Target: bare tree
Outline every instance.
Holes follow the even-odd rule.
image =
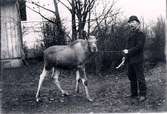
[[[77,39],[77,34],[78,32],[78,37],[81,38],[82,38],[82,36],[85,26],[87,22],[88,15],[91,10],[93,7],[96,1],[97,0],[70,0],[72,1],[68,0],[67,0],[69,4],[70,5],[67,5],[63,2],[60,0],[58,1],[63,4],[69,11],[71,13],[72,19],[72,38],[73,40]]]
[[[94,19],[91,20],[94,21],[95,21],[95,26],[93,30],[92,31],[96,30],[97,29],[99,30],[100,29],[100,25],[104,24],[103,25],[105,26],[110,24],[115,25],[117,20],[117,17],[120,12],[120,9],[116,9],[115,6],[117,2],[116,0],[108,1],[109,2],[102,0],[103,4],[103,7],[101,3],[96,3],[93,14]],[[102,8],[101,7],[101,11],[98,10],[97,12],[97,10],[99,6],[100,4]]]
[[[119,12],[119,10],[115,11],[114,6],[116,2],[115,0],[109,1],[109,3],[106,3],[107,0],[100,0],[107,4],[101,10],[101,14],[97,14],[96,9],[99,9],[98,6],[102,5],[97,3],[100,1],[98,0],[66,0],[66,2],[62,0],[54,0],[55,7],[55,11],[53,11],[42,6],[36,3],[32,2],[34,4],[37,6],[42,8],[55,14],[59,21],[60,18],[58,10],[58,3],[60,3],[65,7],[66,7],[71,14],[71,20],[72,18],[71,24],[72,32],[72,36],[71,40],[76,40],[77,38],[83,38],[82,35],[85,28],[85,25],[88,24],[88,33],[90,33],[90,29],[92,25],[95,23],[95,26],[93,30],[92,31],[96,30],[103,22],[106,22],[106,25],[110,22],[114,20]],[[51,20],[50,20],[44,16],[39,12],[35,11],[38,13],[45,19],[49,21],[50,22],[55,23]],[[94,9],[94,12],[95,13],[91,14],[93,11]],[[91,24],[92,22],[93,24]],[[78,37],[77,36],[78,34]]]
[[[34,8],[32,8],[28,6],[26,7],[37,13],[42,17],[52,24],[56,27],[56,32],[55,30],[56,34],[56,39],[54,40],[59,40],[56,42],[60,42],[57,44],[63,45],[61,44],[65,44],[65,30],[64,32],[63,28],[59,12],[57,0],[53,0],[54,4],[55,11],[53,11],[39,4],[39,2],[35,2],[28,0],[27,2],[32,4],[36,6],[37,6],[38,10],[37,10]],[[45,16],[40,12],[40,8],[41,8],[54,14],[55,15],[55,19],[51,18],[49,18]]]
[[[57,36],[58,38],[59,36],[58,41],[60,45],[65,44],[65,35],[64,37],[65,34],[63,30],[61,21],[59,12],[57,0],[52,0],[54,1],[55,11],[56,20],[57,32]]]

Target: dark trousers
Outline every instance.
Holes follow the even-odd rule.
[[[136,95],[146,96],[146,84],[145,80],[144,71],[143,64],[141,63],[137,63],[133,64],[128,64],[128,76],[130,81],[131,93],[132,96],[138,96]]]

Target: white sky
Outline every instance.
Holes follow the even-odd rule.
[[[131,15],[137,15],[139,18],[142,17],[144,18],[145,22],[149,22],[153,20],[156,20],[157,18],[157,17],[161,16],[165,17],[166,13],[166,0],[119,0],[118,8],[120,5],[120,7],[124,13],[125,16],[129,17]]]
[[[119,8],[121,8],[121,10],[124,14],[124,15],[129,17],[130,15],[134,14],[140,17],[142,16],[143,17],[147,20],[148,18],[148,20],[152,20],[156,19],[159,15],[165,16],[166,8],[166,0],[118,0],[117,4],[115,5]],[[46,1],[42,0],[36,0],[39,1],[42,5],[44,4],[50,8],[54,10],[53,7],[53,0],[44,0]],[[31,16],[31,19],[37,20],[40,18],[35,14],[34,14],[30,11],[27,8],[27,11],[29,18],[28,18],[29,20]],[[63,15],[66,15],[68,12],[61,6],[59,6],[61,13],[63,13]],[[104,1],[106,0],[102,0]]]

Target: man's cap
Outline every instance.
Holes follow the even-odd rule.
[[[135,21],[137,21],[139,24],[140,22],[137,16],[132,15],[131,17],[130,15],[128,22]]]

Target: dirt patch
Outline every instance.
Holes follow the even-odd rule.
[[[39,103],[35,102],[35,97],[39,76],[42,70],[42,63],[35,64],[31,64],[30,67],[23,67],[15,69],[5,69],[3,72],[3,80],[2,84],[1,97],[2,113],[17,113],[15,114],[23,113],[21,114],[28,113],[62,113],[77,113],[75,112],[86,113],[92,112],[96,113],[99,112],[103,113],[118,112],[162,112],[167,111],[166,90],[167,83],[166,80],[167,78],[166,73],[165,64],[159,64],[152,69],[145,72],[148,90],[147,101],[140,103],[138,101],[132,102],[128,95],[130,94],[129,81],[126,75],[126,72],[117,73],[113,74],[106,74],[97,76],[93,74],[88,74],[90,95],[93,97],[94,101],[92,102],[87,101],[85,97],[85,92],[82,85],[80,88],[80,93],[76,94],[74,90],[75,86],[75,78],[74,73],[65,72],[61,75],[60,79],[62,87],[70,93],[70,95],[66,97],[61,96],[60,92],[57,88],[52,81],[51,77],[47,77],[44,82],[41,89],[40,94],[41,101]]]

